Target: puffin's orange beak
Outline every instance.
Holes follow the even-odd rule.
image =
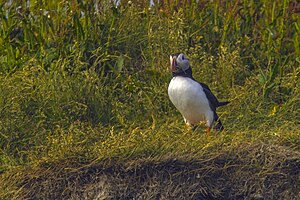
[[[173,57],[172,62],[172,70],[173,72],[176,71],[177,64],[176,59],[176,57]]]

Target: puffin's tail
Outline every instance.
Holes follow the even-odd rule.
[[[226,102],[218,102],[217,108],[218,107],[224,106],[230,103],[229,101],[224,101]]]

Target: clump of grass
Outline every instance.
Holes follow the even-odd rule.
[[[149,2],[132,1],[132,5],[122,0],[118,6],[109,1],[37,2],[30,1],[22,3],[16,1],[0,4],[0,41],[0,197],[5,199],[16,198],[44,198],[49,199],[72,198],[96,198],[102,195],[108,199],[142,197],[147,198],[196,198],[200,199],[257,198],[268,196],[274,199],[299,197],[299,120],[299,28],[299,21],[296,1],[277,1],[273,2],[245,0],[224,2],[206,1],[157,2],[149,8]],[[220,134],[205,135],[200,127],[194,131],[186,130],[180,115],[168,100],[167,88],[170,78],[168,54],[183,51],[188,55],[197,80],[207,83],[219,99],[229,99],[232,103],[218,111],[226,129]]]

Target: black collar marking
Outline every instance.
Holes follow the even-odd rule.
[[[194,80],[194,78],[192,76],[192,70],[190,66],[188,69],[184,71],[182,70],[181,70],[178,72],[172,72],[172,76],[174,77],[179,76],[186,77],[190,78]]]

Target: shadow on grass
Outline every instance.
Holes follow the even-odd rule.
[[[31,199],[296,199],[300,197],[300,156],[299,152],[291,150],[286,147],[277,145],[271,145],[260,142],[249,144],[245,144],[233,149],[227,149],[213,156],[209,155],[198,158],[189,155],[178,158],[171,156],[166,156],[158,158],[148,158],[132,159],[128,161],[120,163],[116,159],[100,161],[96,161],[88,164],[86,163],[79,167],[77,161],[70,160],[66,160],[53,164],[41,166],[35,171],[25,175],[26,178],[20,186],[21,190],[20,196]]]

